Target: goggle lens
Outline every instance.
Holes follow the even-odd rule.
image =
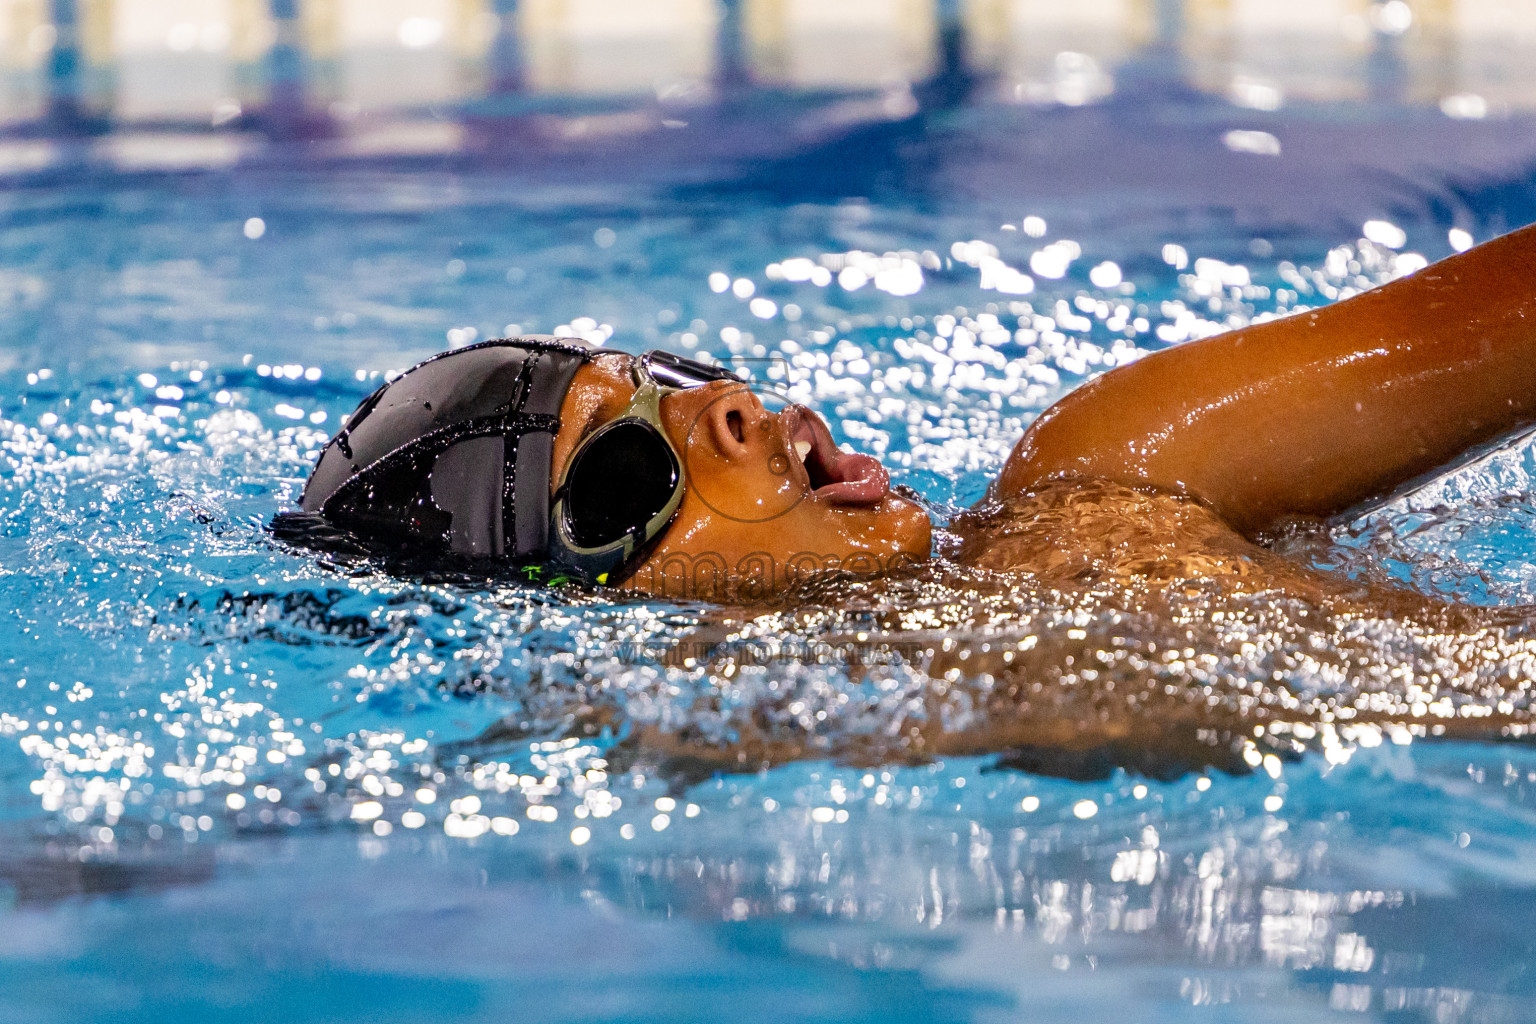
[[[671,450],[656,428],[642,420],[624,419],[605,425],[581,447],[567,472],[565,483],[565,517],[573,541],[585,548],[598,548],[617,542],[630,533],[645,526],[669,504],[676,491],[681,470]]]

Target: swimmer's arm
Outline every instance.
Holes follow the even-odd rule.
[[[1478,447],[1536,423],[1536,230],[1533,225],[1366,293],[1328,307],[1165,350],[1105,374],[1071,393],[1039,417],[1016,446],[997,482],[1000,496],[1016,494],[1058,477],[1096,477],[1185,494],[1200,499],[1249,536],[1291,517],[1328,517],[1393,491]]]

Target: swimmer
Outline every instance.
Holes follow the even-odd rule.
[[[953,559],[991,569],[1063,574],[1097,567],[1133,575],[1197,575],[1204,564],[1283,585],[1321,585],[1322,577],[1280,572],[1254,541],[1295,520],[1323,520],[1386,497],[1536,420],[1536,229],[1526,228],[1334,305],[1160,351],[1096,377],[1041,414],[1018,442],[983,504],[957,522]],[[770,414],[753,390],[726,370],[659,351],[635,358],[568,339],[529,338],[484,343],[429,359],[368,398],[324,450],[302,496],[301,507],[361,536],[425,551],[497,558],[538,567],[529,577],[561,576],[677,598],[729,599],[781,591],[809,570],[885,568],[930,557],[931,524],[920,504],[891,490],[885,470],[873,457],[840,452],[819,415],[798,405]]]
[[[1087,594],[1143,618],[1185,645],[1200,617],[1260,619],[1281,607],[1271,631],[1337,655],[1339,674],[1381,672],[1388,689],[1422,671],[1447,693],[1500,697],[1481,717],[1437,722],[1435,735],[1480,736],[1529,727],[1523,681],[1536,663],[1525,610],[1452,605],[1389,583],[1361,583],[1308,567],[1277,552],[1272,541],[1297,524],[1322,522],[1382,500],[1536,423],[1536,227],[1527,227],[1337,304],[1157,352],[1103,374],[1066,395],[1026,429],[985,499],[938,534],[915,495],[895,492],[875,458],[839,451],[820,417],[801,406],[770,413],[748,385],[723,369],[659,351],[636,357],[550,337],[488,342],[430,359],[370,396],[323,451],[300,501],[304,510],[358,536],[422,554],[498,560],[544,582],[566,578],[641,595],[777,608],[846,607],[866,600],[860,579],[888,588],[876,606],[889,609],[930,580],[961,581],[922,610],[927,625],[963,631],[1030,591]],[[1042,749],[1147,766],[1146,750],[1160,748],[1162,762],[1242,768],[1255,729],[1278,728],[1275,708],[1310,729],[1339,712],[1329,695],[1310,703],[1255,676],[1256,699],[1177,693],[1161,674],[1160,633],[1138,653],[1114,636],[1040,630],[1018,653],[980,642],[952,653],[947,641],[926,666],[934,709],[898,735],[843,735],[831,747],[805,732],[742,722],[729,748],[651,730],[637,741],[688,763],[749,767],[811,755],[872,762],[1007,749],[1037,770]],[[1414,666],[1392,668],[1337,624],[1378,617],[1420,623]],[[1422,702],[1399,700],[1386,711],[1340,715],[1419,728]],[[963,697],[966,725],[951,729],[937,703]],[[1178,605],[1185,593],[1227,595],[1193,613]],[[1285,601],[1334,617],[1307,638],[1308,616]],[[1118,667],[1077,674],[1120,644]],[[1278,595],[1273,606],[1232,605],[1231,596]],[[828,598],[815,588],[831,576],[841,581]],[[891,612],[891,631],[913,620]],[[1040,679],[1063,681],[1042,697]],[[1489,689],[1486,667],[1505,673]]]

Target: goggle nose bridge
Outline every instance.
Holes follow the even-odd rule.
[[[686,390],[723,380],[745,383],[743,378],[724,367],[709,364],[662,350],[649,350],[637,359],[637,378],[649,377],[656,385],[668,391]]]

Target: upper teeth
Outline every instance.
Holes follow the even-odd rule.
[[[809,441],[795,441],[794,447],[798,457],[804,462],[813,446]]]

